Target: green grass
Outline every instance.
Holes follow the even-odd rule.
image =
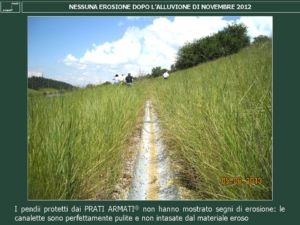
[[[52,88],[42,88],[37,90],[28,88],[28,97],[34,97],[44,95],[54,95],[58,94],[57,95],[63,92],[64,92],[64,91]]]
[[[167,81],[161,78],[138,81],[131,87],[110,85],[70,92],[51,98],[29,91],[28,106],[28,183],[30,199],[106,199],[111,197],[111,193],[120,176],[125,152],[128,147],[128,141],[133,135],[139,115],[142,111],[146,98],[152,99],[160,120],[160,124],[167,149],[175,163],[180,166],[180,184],[192,190],[193,198],[204,199],[270,199],[272,195],[272,60],[271,42],[245,49],[237,54],[172,74]],[[260,177],[263,181],[263,185],[223,185],[219,182],[222,177],[237,178]]]
[[[60,91],[58,89],[52,88],[41,88],[37,90],[45,94],[57,93]]]
[[[140,83],[131,88],[124,86],[104,86],[93,89],[78,90],[64,95],[52,98],[44,96],[29,98],[28,113],[28,157],[29,169],[28,173],[29,199],[84,199],[109,198],[111,192],[120,175],[124,150],[128,140],[134,131],[139,114],[143,108],[144,96]]]
[[[194,198],[207,199],[272,199],[272,56],[271,42],[261,45],[244,49],[240,53],[185,70],[179,71],[171,75],[169,80],[157,79],[153,84],[153,97],[168,148],[175,161],[182,166],[181,173],[181,184],[193,190]],[[260,177],[263,181],[263,185],[222,185],[220,181],[221,177],[235,178],[240,177],[244,179],[251,177]]]
[[[32,97],[42,95],[43,93],[39,91],[32,89],[28,88],[27,92],[28,96],[28,97]]]

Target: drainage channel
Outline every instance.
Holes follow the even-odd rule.
[[[129,191],[127,199],[130,200],[174,200],[178,199],[178,191],[176,186],[174,183],[174,175],[171,170],[170,166],[170,162],[161,138],[157,115],[154,111],[150,100],[145,103],[145,111],[143,128],[142,133],[141,147],[136,160],[134,172],[131,187]]]

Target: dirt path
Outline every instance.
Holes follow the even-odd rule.
[[[145,111],[142,134],[141,146],[136,159],[132,182],[127,199],[130,200],[173,200],[178,199],[178,193],[177,188],[174,183],[174,176],[170,168],[169,161],[160,134],[159,123],[158,125],[157,117],[152,106],[151,101],[147,101],[145,105]]]

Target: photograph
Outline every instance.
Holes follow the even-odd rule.
[[[100,16],[39,16],[28,15],[27,20],[27,78],[27,158],[27,200],[94,200],[189,201],[231,201],[273,200],[273,16],[159,16],[122,16],[118,15]]]

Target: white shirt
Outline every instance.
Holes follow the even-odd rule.
[[[163,75],[164,78],[168,78],[169,77],[169,73],[167,72],[166,71]]]
[[[120,77],[118,76],[117,78],[115,75],[114,79],[113,79],[115,84],[118,84],[120,81]]]

